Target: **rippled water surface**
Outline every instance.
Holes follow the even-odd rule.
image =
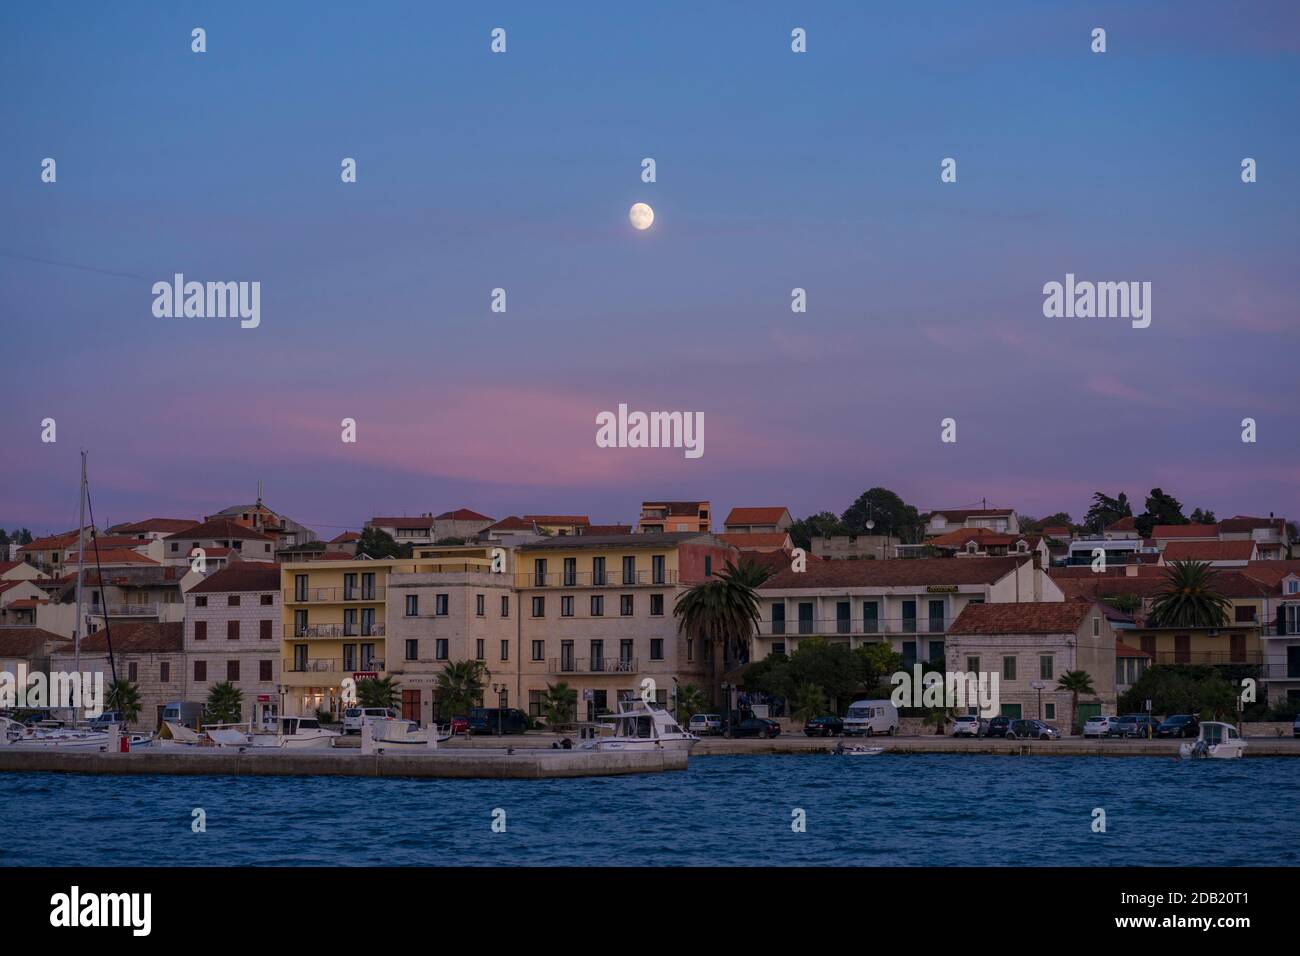
[[[753,865],[1294,865],[1300,862],[1300,759],[1271,758],[1194,762],[1149,758],[1030,758],[952,755],[872,757],[772,756],[695,758],[685,773],[541,781],[402,780],[369,778],[134,777],[51,774],[0,774],[4,790],[0,858],[4,865]],[[192,810],[205,809],[207,833],[191,832]],[[791,832],[792,809],[806,812],[806,833]],[[1093,810],[1106,812],[1107,833],[1092,832]],[[491,832],[494,809],[505,810],[506,833]]]

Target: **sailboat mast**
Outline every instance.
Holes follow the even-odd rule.
[[[74,669],[77,674],[81,674],[80,663],[80,646],[82,627],[83,583],[85,560],[85,513],[86,491],[86,451],[81,449],[81,467],[79,504],[78,563],[76,590],[76,616],[74,624]]]

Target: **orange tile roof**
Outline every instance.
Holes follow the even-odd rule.
[[[1166,562],[1181,560],[1211,561],[1220,560],[1249,560],[1254,551],[1255,545],[1251,540],[1228,540],[1226,541],[1171,541],[1165,548],[1163,553]]]
[[[1158,539],[1171,539],[1193,537],[1217,537],[1219,532],[1218,525],[1209,524],[1189,525],[1157,525],[1152,528],[1152,537]]]
[[[737,507],[732,509],[723,525],[776,525],[789,510],[784,507]]]
[[[790,538],[786,532],[742,533],[728,532],[717,535],[724,541],[740,550],[778,550],[783,548]]]
[[[979,604],[967,604],[948,630],[951,635],[970,634],[1005,635],[1014,634],[1074,634],[1095,606],[1089,602],[1058,602]]]

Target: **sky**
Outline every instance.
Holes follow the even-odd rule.
[[[472,508],[485,514],[584,513],[595,522],[633,522],[644,499],[711,500],[719,519],[734,505],[787,505],[795,515],[843,510],[865,489],[882,484],[922,510],[989,504],[1039,516],[1063,510],[1079,520],[1096,490],[1141,500],[1157,485],[1192,509],[1300,517],[1300,324],[1295,286],[1300,239],[1300,5],[1288,2],[1023,3],[130,3],[0,5],[0,349],[5,387],[0,423],[0,525],[49,532],[76,526],[78,448],[88,449],[92,499],[100,525],[152,516],[199,517],[255,498],[330,537],[373,516]],[[152,286],[178,273],[192,280],[261,282],[261,321],[154,317]],[[1151,322],[1043,316],[1043,286],[1070,273],[1082,280],[1151,282]],[[596,447],[596,416],[619,407],[703,413],[706,451]],[[652,204],[655,225],[640,233],[627,222],[632,202]],[[1241,182],[1242,158],[1257,160],[1258,182]],[[357,182],[341,182],[342,158],[357,160]],[[806,289],[807,312],[791,312],[791,289]],[[793,28],[807,30],[807,53],[791,52]],[[506,313],[491,312],[491,289],[506,289]],[[939,181],[945,157],[957,160],[957,182]],[[506,29],[506,53],[490,52],[493,28]],[[208,52],[191,52],[191,29],[202,26]],[[43,158],[57,160],[57,182],[41,182]],[[1106,53],[1091,52],[1093,28],[1106,29]],[[643,157],[655,158],[657,182],[641,181]],[[357,421],[357,442],[341,441],[343,418]],[[1245,417],[1256,419],[1257,442],[1240,440]],[[943,419],[956,419],[956,442],[941,441]],[[56,442],[41,441],[43,419],[56,420]]]

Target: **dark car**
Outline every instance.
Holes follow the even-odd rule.
[[[804,734],[810,737],[819,736],[824,737],[837,736],[843,732],[844,724],[842,719],[833,715],[826,715],[809,719],[804,726]]]
[[[528,729],[528,719],[524,711],[514,708],[485,708],[471,708],[468,721],[470,733],[487,735],[498,734],[522,734]]]
[[[1194,738],[1198,736],[1199,728],[1199,719],[1193,715],[1171,715],[1158,725],[1155,732],[1156,737]]]
[[[1144,713],[1124,715],[1120,717],[1115,734],[1123,738],[1143,738],[1154,737],[1157,724],[1150,715]]]
[[[749,718],[738,723],[733,729],[733,736],[738,737],[759,737],[774,738],[780,734],[780,726],[777,721],[766,718]]]
[[[1014,721],[1011,717],[1001,715],[993,717],[989,722],[985,734],[988,737],[1005,737],[1007,733]]]
[[[1021,719],[1013,721],[1005,733],[1005,737],[1013,739],[1035,739],[1046,740],[1059,739],[1060,735],[1057,730],[1044,722],[1036,719]]]

